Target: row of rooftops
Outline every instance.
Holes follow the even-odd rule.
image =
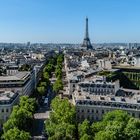
[[[94,85],[101,87],[99,86],[104,86],[104,87],[108,86],[112,86],[115,85],[115,82],[108,82],[101,80],[95,80],[91,81],[84,81],[79,83],[80,86],[85,87],[89,87],[96,86]]]
[[[72,81],[78,81],[82,79],[84,79],[84,81],[89,81],[93,80],[91,81],[100,80],[101,81],[102,80],[103,81],[104,80],[103,76],[99,76],[95,75],[97,76],[93,75],[100,71],[101,70],[96,69],[98,70],[94,70],[90,69],[90,70],[86,72],[78,71],[68,74],[68,79]],[[87,75],[90,75],[88,78]]]
[[[101,101],[99,101],[87,100],[89,101],[85,100],[78,100],[74,102],[76,102],[76,106],[86,106],[84,105],[89,106],[93,106],[102,107],[106,108],[104,107],[108,108],[123,109],[134,110],[138,110],[139,112],[140,108],[140,103],[133,103],[119,102],[109,102],[103,101],[105,102]]]
[[[109,86],[113,85],[111,86],[115,85],[115,82],[107,82],[105,77],[101,76],[93,76],[86,78],[83,76],[82,78],[82,75],[74,75],[72,76],[71,74],[71,77],[69,76],[70,81],[72,82],[76,81],[74,82],[78,81],[80,86],[85,87],[95,86],[96,85],[101,86],[102,85],[104,86],[111,85]]]
[[[89,61],[89,68],[83,67],[81,66],[81,62],[84,60],[88,60],[88,58],[94,59],[96,57],[97,59],[94,60],[100,60],[94,55],[88,56],[87,59],[81,51],[81,56],[73,54],[67,54],[66,57],[67,63],[65,64],[68,64],[67,71],[67,78],[71,83],[75,83],[73,82],[79,83],[75,85],[77,86],[77,85],[84,89],[85,88],[91,87],[98,86],[99,89],[106,88],[107,86],[107,88],[111,87],[116,89],[115,92],[116,93],[110,93],[111,92],[113,91],[109,90],[109,93],[108,93],[104,93],[104,89],[103,92],[95,93],[94,94],[94,90],[91,90],[91,92],[86,90],[81,90],[78,88],[74,88],[75,91],[72,94],[74,100],[77,105],[94,105],[101,106],[116,107],[118,108],[123,107],[127,108],[140,109],[140,90],[138,91],[137,89],[137,91],[126,89],[121,89],[118,82],[117,81],[113,82],[106,82],[106,79],[105,81],[104,77],[95,76],[96,74],[97,73],[103,70],[107,70],[106,69],[98,66],[99,64],[96,62],[90,63]],[[113,62],[115,61],[117,65],[119,63],[118,59],[120,58],[116,56],[115,58],[112,56],[107,57],[107,58],[101,55],[101,60],[106,60]],[[115,67],[115,69],[108,68],[110,69],[108,71],[114,72],[119,70],[120,69],[119,67]],[[74,67],[72,67],[72,66],[73,63],[70,62],[75,62],[79,63]],[[83,74],[83,78],[80,79],[78,76]]]
[[[85,92],[85,91],[81,93],[77,91],[75,91],[73,97],[76,104],[77,105],[89,105],[108,106],[112,107],[114,106],[118,106],[122,104],[127,106],[132,105],[136,105],[140,110],[140,92],[136,91],[137,90],[132,91],[131,89],[129,92],[129,89],[123,89],[121,90],[117,91],[122,93],[122,90],[124,90],[124,93],[126,94],[119,95],[119,93],[115,94],[116,95],[109,93],[111,94],[105,95],[101,95],[91,94],[87,92]]]
[[[131,104],[136,103],[140,103],[140,95],[135,96],[131,97],[126,97],[116,96],[110,95],[106,96],[102,95],[95,95],[91,94],[93,95],[88,95],[74,96],[76,100],[79,100],[83,101],[81,100],[86,101],[84,100],[90,101],[88,100],[97,101],[110,102],[114,102],[118,103],[122,102],[127,103],[133,103]]]

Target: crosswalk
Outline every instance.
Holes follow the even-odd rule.
[[[48,119],[49,117],[50,111],[46,111],[45,113],[35,113],[34,116],[35,119]]]

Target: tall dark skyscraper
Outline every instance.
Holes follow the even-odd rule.
[[[88,28],[88,18],[86,16],[86,26],[85,37],[83,43],[81,47],[88,49],[86,50],[92,49],[93,49],[93,48],[90,41],[89,37]]]

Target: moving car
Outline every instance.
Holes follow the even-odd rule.
[[[48,105],[48,98],[45,98],[44,101],[44,105]]]

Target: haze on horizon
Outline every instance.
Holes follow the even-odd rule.
[[[139,7],[140,3],[140,0],[58,0],[36,0],[38,1],[32,0],[0,0],[0,42],[28,42],[26,41],[45,43],[82,43],[84,37],[85,31],[85,17],[88,16],[89,20],[89,35],[92,43],[115,42],[140,42],[140,11]]]

